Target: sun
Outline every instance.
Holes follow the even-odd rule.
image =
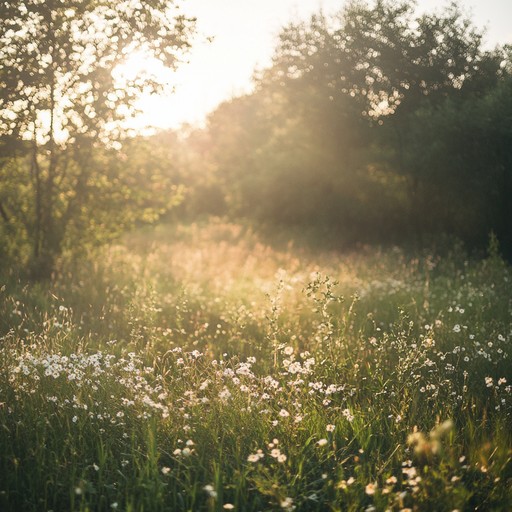
[[[150,77],[163,84],[170,83],[174,74],[173,70],[167,67],[158,59],[141,50],[131,53],[122,63],[117,66],[114,72],[116,79],[133,80],[139,76]]]
[[[123,63],[119,64],[113,71],[113,77],[119,88],[129,88],[129,83],[138,80],[149,81],[159,84],[160,89],[157,93],[148,91],[141,93],[135,103],[136,110],[140,113],[126,121],[126,126],[137,131],[143,131],[149,127],[164,127],[169,125],[168,119],[170,107],[169,107],[177,80],[177,71],[167,67],[158,59],[142,51],[135,51],[128,56]]]

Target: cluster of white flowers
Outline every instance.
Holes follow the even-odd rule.
[[[92,354],[82,353],[63,354],[59,353],[42,353],[38,355],[34,347],[34,351],[26,350],[14,356],[11,364],[8,368],[10,384],[17,397],[21,399],[23,395],[40,393],[43,400],[54,404],[62,410],[69,409],[72,413],[71,421],[77,424],[80,417],[88,421],[105,421],[111,424],[123,425],[127,411],[134,412],[138,418],[148,418],[155,414],[164,419],[169,417],[170,411],[161,378],[155,374],[153,369],[143,365],[142,359],[131,352],[122,357],[118,357],[98,351]],[[45,394],[48,379],[51,381],[52,394]],[[110,394],[106,393],[106,389],[112,390]],[[113,403],[117,409],[112,410]],[[84,411],[81,415],[77,411]]]

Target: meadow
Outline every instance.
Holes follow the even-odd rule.
[[[86,258],[62,264],[60,273],[48,284],[24,283],[5,271],[0,288],[0,511],[269,511],[429,511],[510,510],[512,502],[512,272],[492,243],[486,258],[473,259],[457,247],[442,257],[426,253],[413,256],[397,248],[364,247],[348,252],[317,250],[293,244],[271,244],[241,225],[213,221],[207,224],[161,226],[132,234]]]

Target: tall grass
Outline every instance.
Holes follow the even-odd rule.
[[[214,223],[204,226],[163,227],[129,236],[122,245],[110,247],[88,260],[70,265],[48,286],[23,284],[5,278],[0,297],[0,403],[0,510],[48,511],[307,510],[507,510],[512,502],[512,368],[510,358],[512,316],[511,269],[494,253],[484,261],[469,261],[461,251],[441,259],[426,255],[412,260],[397,250],[317,254],[291,247],[280,252],[262,243],[257,236],[235,225]]]

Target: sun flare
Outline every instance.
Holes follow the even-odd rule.
[[[134,80],[138,77],[145,76],[152,78],[163,84],[170,84],[174,74],[173,70],[167,67],[158,59],[142,51],[133,51],[125,60],[125,61],[117,66],[114,72],[114,78],[122,80]]]
[[[130,83],[140,80],[148,81],[158,84],[159,89],[157,93],[148,91],[141,93],[135,104],[138,114],[127,121],[125,125],[140,132],[149,127],[163,127],[168,126],[173,92],[177,81],[177,71],[167,67],[159,60],[142,51],[136,51],[129,55],[124,62],[118,65],[113,72],[113,76],[119,88],[128,88]]]

